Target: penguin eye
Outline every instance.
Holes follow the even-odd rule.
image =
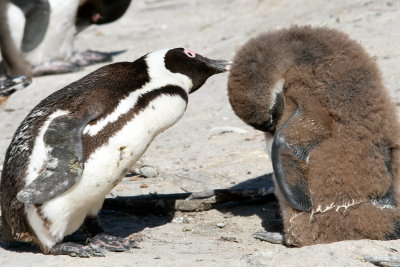
[[[196,54],[194,51],[188,49],[184,49],[184,53],[190,58],[195,58]]]

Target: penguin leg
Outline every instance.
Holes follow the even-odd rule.
[[[91,238],[88,239],[88,246],[94,248],[102,248],[109,251],[116,252],[122,252],[129,251],[133,248],[139,247],[138,246],[137,242],[128,238],[123,238],[111,235],[106,234],[100,224],[96,215],[92,217],[87,217],[82,228]]]
[[[72,56],[69,60],[72,64],[74,64],[78,66],[86,66],[94,64],[106,62],[110,62],[113,60],[113,56],[115,56],[119,54],[124,53],[126,50],[110,52],[102,52],[90,50],[86,50],[88,51],[80,52],[74,52]]]
[[[48,150],[48,159],[46,169],[40,173],[40,175],[17,194],[17,199],[23,203],[32,204],[41,204],[58,196],[63,193],[75,184],[80,178],[83,171],[83,152],[82,133],[85,126],[91,121],[99,115],[95,112],[81,116],[78,116],[70,114],[58,117],[51,121],[45,133],[43,138],[45,145]]]
[[[93,237],[96,236],[96,235],[104,232],[104,230],[100,224],[100,223],[97,216],[87,216],[82,227],[82,229],[89,237]]]

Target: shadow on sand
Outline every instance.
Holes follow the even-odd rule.
[[[99,220],[106,233],[121,237],[127,237],[144,229],[156,227],[169,223],[173,218],[177,201],[189,197],[192,193],[181,193],[177,194],[153,195],[147,195],[131,197],[121,197],[114,199],[106,199],[103,208],[99,214]],[[282,231],[282,221],[279,209],[279,205],[274,195],[270,193],[264,195],[250,196],[246,194],[242,195],[236,195],[231,199],[231,192],[245,192],[261,188],[265,191],[272,192],[273,188],[272,174],[268,174],[250,179],[236,185],[228,189],[222,189],[214,190],[216,200],[212,207],[224,213],[230,213],[236,216],[248,216],[257,215],[262,221],[261,225],[265,230],[275,232]],[[36,246],[20,242],[15,242],[8,244],[0,241],[0,247],[11,251],[22,252],[41,253],[40,249]],[[66,237],[63,241],[73,242],[81,244],[85,244],[87,237],[81,230],[79,230],[71,235]],[[131,199],[135,200],[133,205]]]

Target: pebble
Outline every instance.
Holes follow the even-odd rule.
[[[233,237],[220,236],[222,237],[218,238],[222,241],[225,241],[238,243],[240,242],[237,238]]]
[[[142,184],[141,183],[140,188],[147,188],[150,187],[146,184]]]
[[[138,174],[146,178],[151,178],[156,177],[160,174],[159,173],[156,167],[148,165],[137,165],[133,172],[134,173]]]
[[[224,228],[226,225],[226,223],[217,223],[216,226],[220,228]]]
[[[211,132],[211,133],[210,137],[215,135],[219,135],[227,133],[234,133],[243,134],[247,133],[247,131],[243,129],[237,127],[227,126],[223,126],[219,127],[214,127],[210,130]]]

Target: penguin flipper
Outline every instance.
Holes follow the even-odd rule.
[[[312,127],[308,128],[303,125],[307,119],[298,108],[283,125],[275,135],[272,146],[272,150],[271,154],[274,173],[277,184],[280,190],[292,208],[302,211],[309,211],[312,207],[312,203],[307,181],[304,175],[303,171],[306,166],[310,151],[320,143],[322,139],[324,131],[320,132],[313,132]],[[292,137],[290,133],[301,128],[301,130],[309,131],[303,133],[302,138],[306,136],[310,136],[311,140],[304,141],[304,140],[299,141]]]
[[[49,25],[51,8],[48,0],[13,0],[12,2],[20,8],[23,12],[25,16],[25,24],[23,38],[21,47],[23,52],[28,52],[32,50],[38,46],[43,40],[47,31]]]
[[[49,125],[44,135],[44,141],[45,145],[48,150],[48,160],[46,168],[36,179],[17,194],[17,199],[23,203],[32,204],[40,204],[56,197],[63,193],[73,186],[81,177],[83,170],[83,149],[82,136],[83,130],[88,123],[93,120],[96,116],[92,114],[81,117],[74,117],[69,114],[54,119]]]

